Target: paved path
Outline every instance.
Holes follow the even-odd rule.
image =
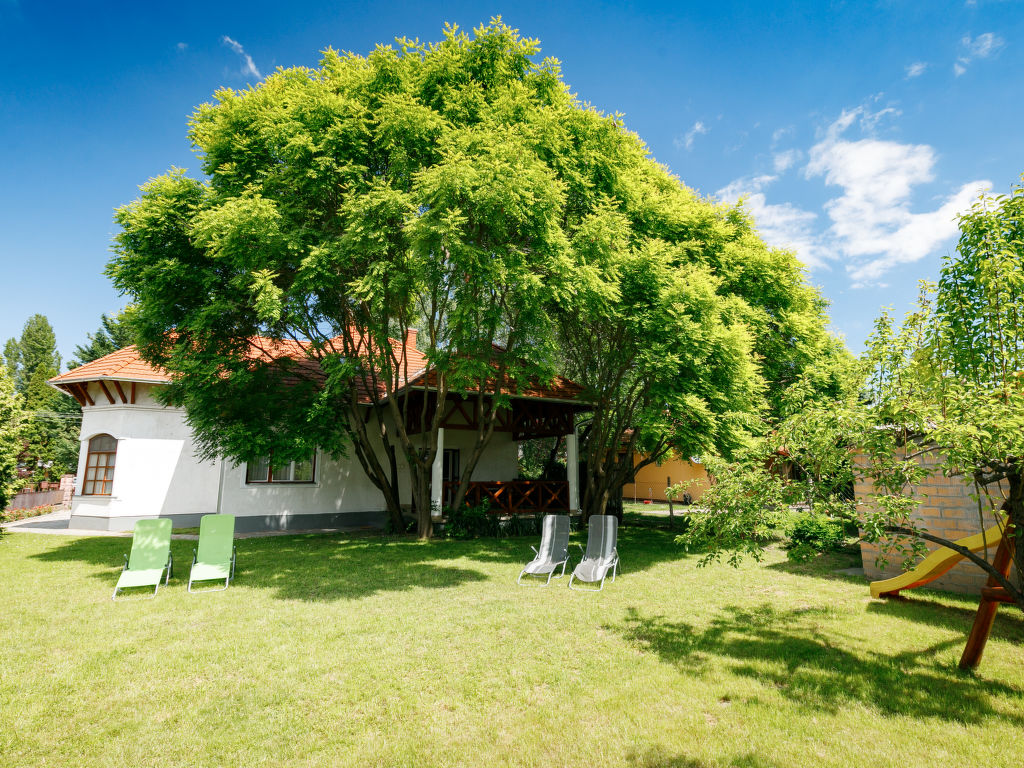
[[[132,531],[111,531],[92,529],[69,529],[70,517],[70,510],[59,510],[59,511],[2,524],[4,529],[11,532],[23,532],[40,534],[74,536],[99,536],[132,537]],[[342,527],[320,529],[248,532],[235,534],[235,539],[315,533],[347,533],[367,530],[365,527]],[[198,534],[172,534],[172,539],[181,540],[198,540]]]

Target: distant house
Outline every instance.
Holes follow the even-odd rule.
[[[237,466],[230,461],[203,462],[199,457],[183,410],[162,406],[154,394],[170,380],[168,374],[144,362],[133,345],[51,379],[49,384],[75,397],[83,408],[79,468],[72,504],[70,528],[129,530],[139,518],[170,517],[179,528],[196,526],[203,513],[226,512],[236,515],[238,530],[299,529],[382,525],[385,518],[383,497],[354,458],[337,461],[317,450],[305,460],[276,466],[269,456]],[[469,500],[491,502],[492,509],[512,511],[578,510],[577,473],[565,481],[518,481],[518,441],[564,434],[574,461],[576,456],[575,413],[590,409],[579,399],[581,387],[558,376],[551,384],[536,384],[512,394],[511,403],[473,473]],[[477,429],[463,394],[449,392],[439,436],[432,504],[439,509],[459,475],[460,460],[471,450]],[[431,371],[416,346],[414,330],[403,342],[392,341],[403,350],[415,372],[395,397],[429,398]],[[254,339],[252,343],[263,354],[293,357],[314,366],[301,343]],[[400,494],[404,504],[411,502],[408,466],[398,457]],[[369,395],[360,396],[369,408]]]
[[[709,477],[705,467],[695,458],[684,458],[671,455],[659,462],[654,462],[635,470],[633,481],[623,485],[623,501],[641,500],[666,501],[665,489],[676,484],[692,480],[696,481],[687,490],[692,500],[697,501],[709,483]],[[638,453],[634,455],[634,468],[643,460],[643,455]]]

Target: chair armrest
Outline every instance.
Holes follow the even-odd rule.
[[[533,551],[535,555],[535,556],[539,557],[539,552],[536,547],[535,548],[532,544],[530,547]]]
[[[122,569],[123,571],[128,569],[127,568],[129,563],[129,558],[128,554],[124,554],[124,561]]]
[[[581,556],[585,557],[586,553],[586,551],[583,546],[578,543],[575,543],[574,546],[576,546],[581,552]]]

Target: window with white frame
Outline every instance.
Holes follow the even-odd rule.
[[[275,462],[272,456],[262,457],[246,463],[246,484],[304,484],[313,483],[315,470],[315,451],[309,458],[297,461]]]

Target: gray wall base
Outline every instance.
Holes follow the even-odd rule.
[[[235,531],[241,533],[249,533],[271,531],[296,531],[347,528],[384,528],[387,518],[386,512],[379,511],[343,513],[318,513],[289,515],[235,516]],[[151,519],[155,516],[128,516],[110,517],[79,515],[72,515],[67,528],[74,529],[110,531],[131,531],[138,520]],[[192,528],[199,527],[203,513],[158,516],[171,518],[174,528]]]

